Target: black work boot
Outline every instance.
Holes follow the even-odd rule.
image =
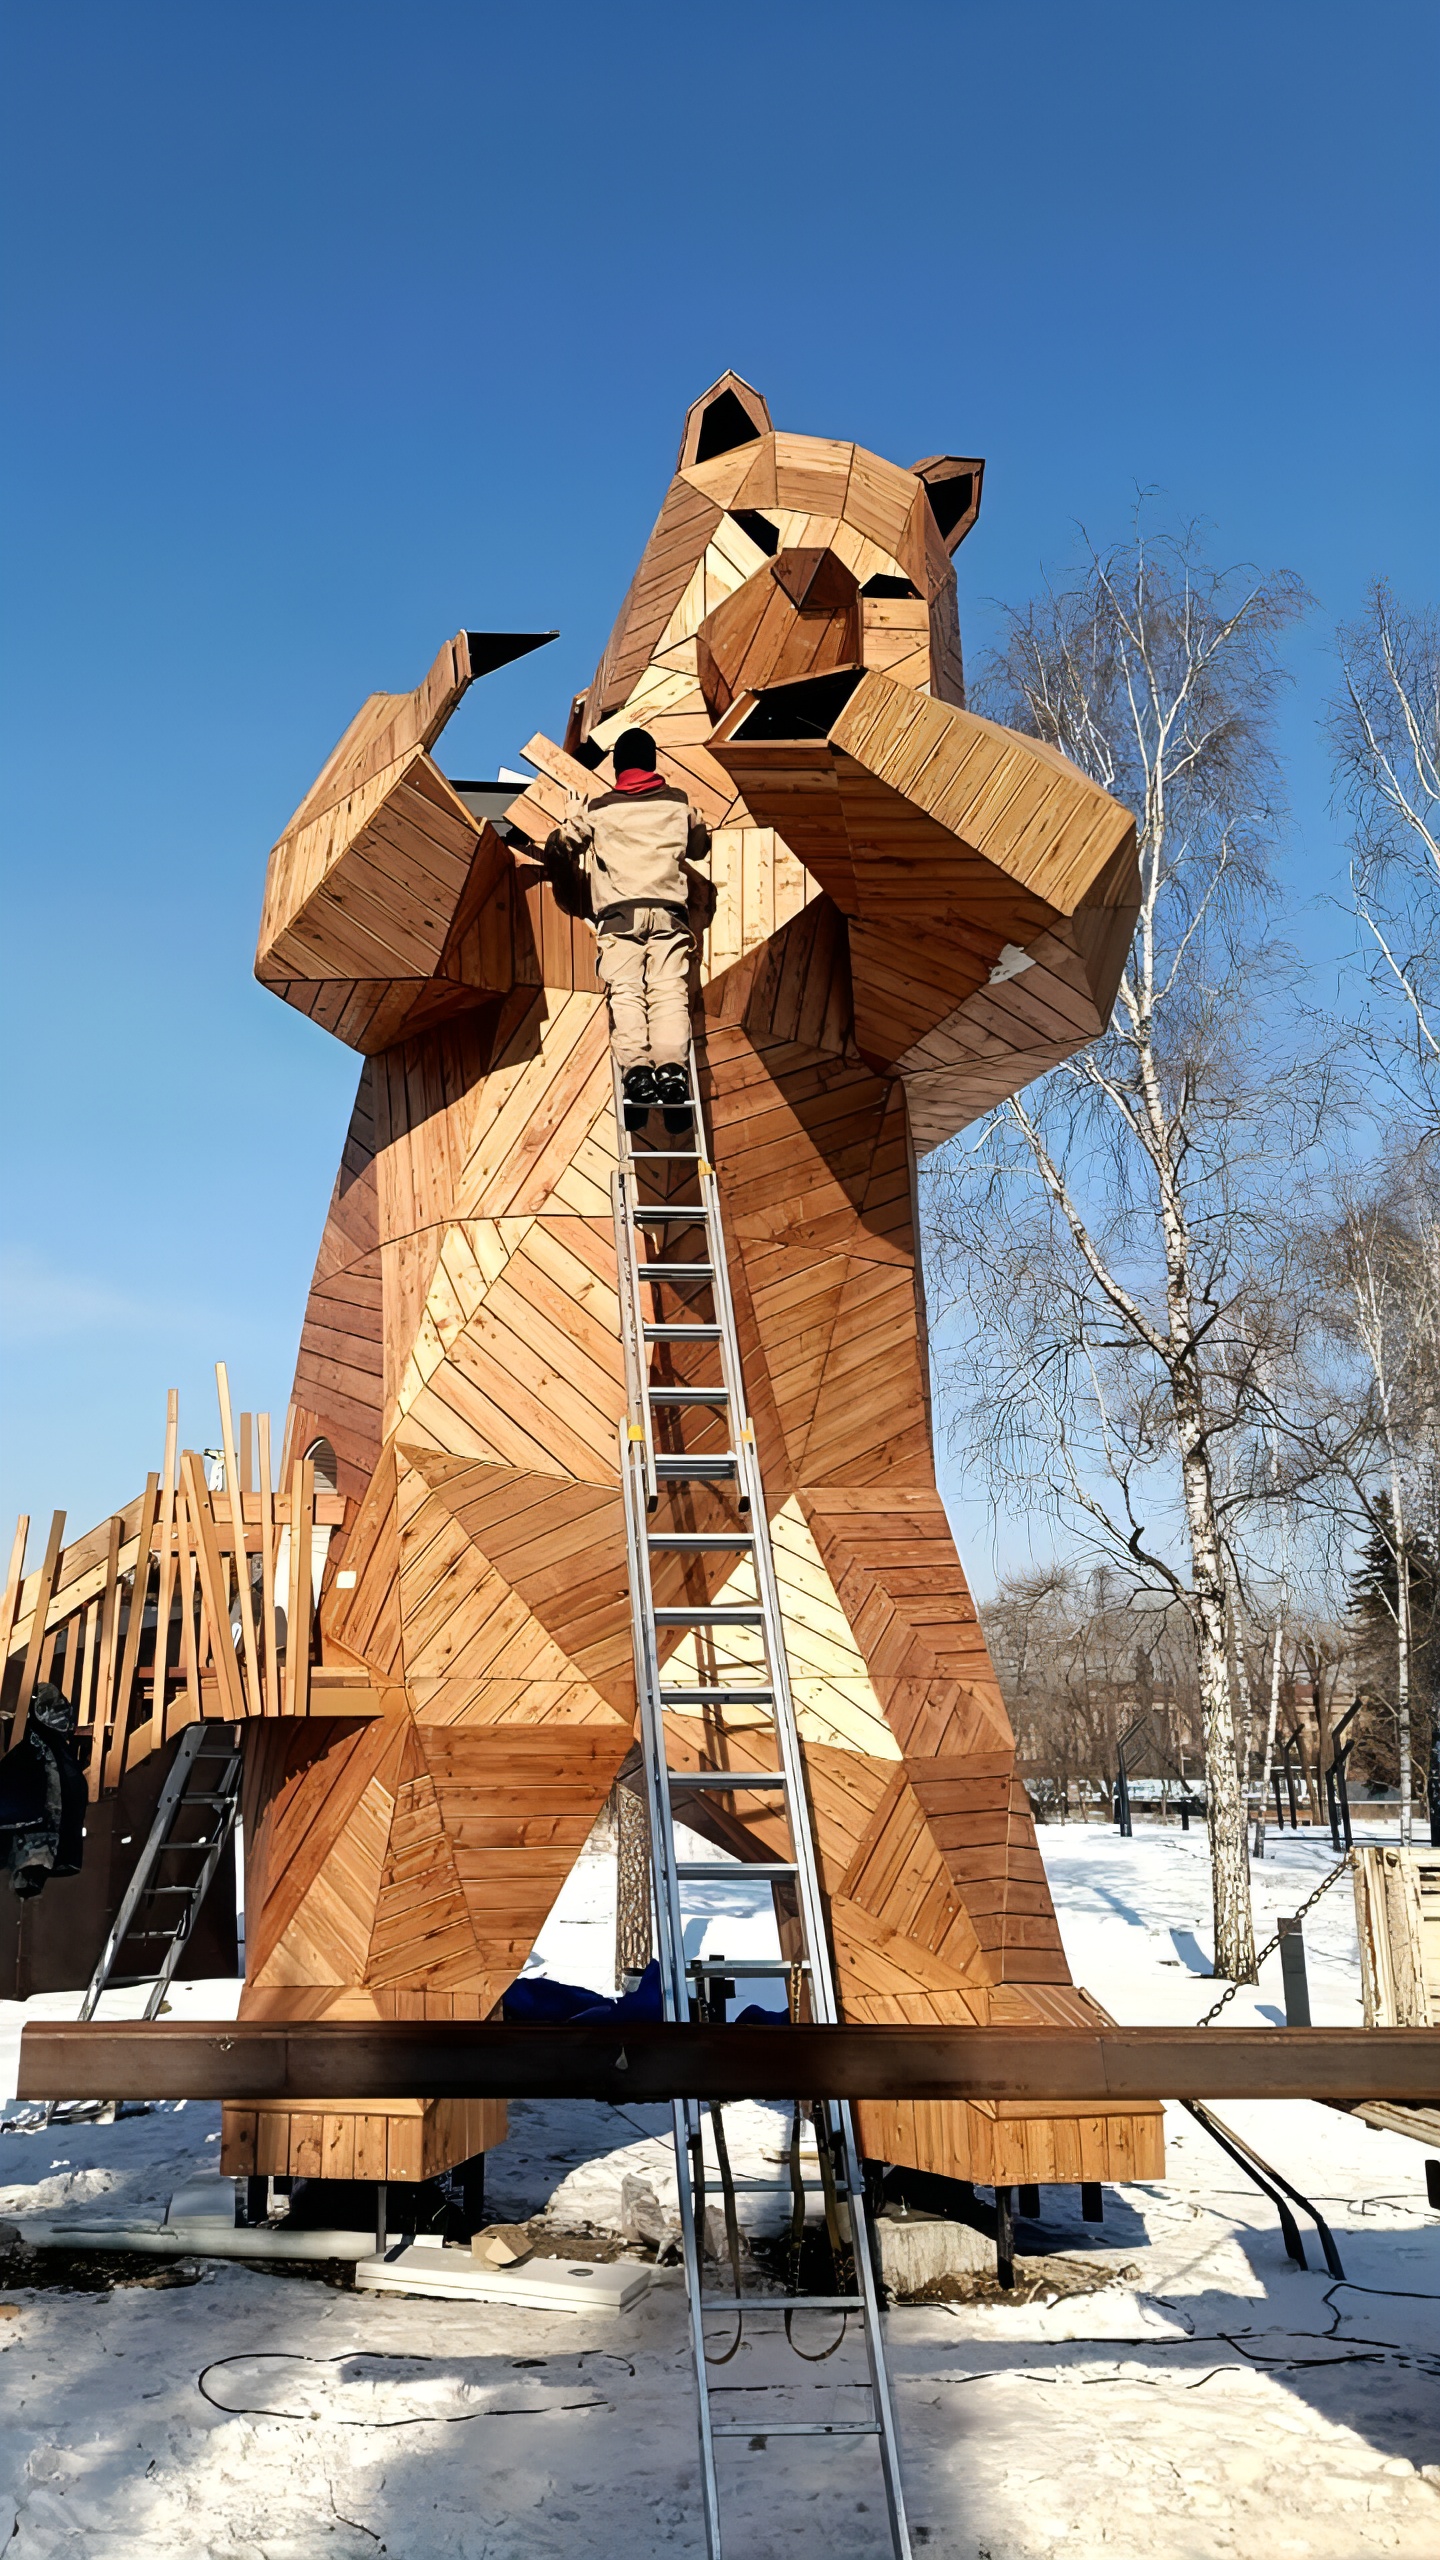
[[[656,1070],[646,1062],[628,1068],[623,1076],[624,1121],[627,1132],[636,1133],[645,1129],[650,1110],[661,1098],[657,1085]]]
[[[693,1126],[693,1111],[690,1098],[688,1073],[684,1064],[675,1062],[659,1066],[654,1072],[657,1099],[663,1107],[664,1127],[671,1135],[688,1134]]]

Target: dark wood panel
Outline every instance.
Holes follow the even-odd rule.
[[[1168,2099],[1300,2098],[1432,2105],[1440,2099],[1440,2039],[1426,2029],[1111,2028],[1088,2032],[1062,2029],[659,2025],[459,2027],[433,2023],[210,2023],[173,2021],[27,2024],[21,2039],[18,2094],[22,2099],[139,2096],[275,2099],[586,2096],[616,2103],[694,2096],[785,2098],[799,2087],[825,2097],[1088,2101],[1102,2106]]]

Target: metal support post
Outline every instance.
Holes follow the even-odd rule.
[[[1312,2024],[1310,2008],[1302,1918],[1298,1917],[1279,1920],[1278,1927],[1283,1989],[1287,2027],[1308,2027]]]

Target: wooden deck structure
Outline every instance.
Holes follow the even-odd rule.
[[[0,1613],[0,1718],[8,1743],[22,1739],[33,1687],[53,1681],[75,1707],[75,1735],[92,1802],[116,1790],[124,1777],[196,1720],[287,1719],[375,1713],[380,1701],[364,1667],[316,1660],[313,1600],[329,1537],[345,1517],[344,1499],[317,1478],[315,1460],[283,1446],[278,1490],[273,1486],[269,1415],[240,1414],[237,1434],[223,1364],[217,1368],[223,1446],[215,1485],[204,1453],[180,1448],[177,1394],[169,1395],[161,1467],[122,1509],[67,1545],[65,1513],[54,1513],[38,1566],[24,1573],[29,1516],[18,1521]]]
[[[856,2022],[1095,2027],[1102,2014],[1070,1981],[998,1688],[935,1485],[915,1207],[916,1159],[1104,1027],[1137,909],[1133,821],[1061,756],[965,711],[953,553],[977,516],[983,465],[944,455],[902,469],[848,442],[777,432],[752,387],[727,374],[688,413],[678,467],[595,676],[500,823],[478,814],[434,759],[443,723],[475,674],[534,644],[536,635],[456,634],[413,694],[371,696],[272,852],[257,961],[261,981],[365,1057],[306,1315],[295,1382],[296,1445],[329,1441],[346,1510],[325,1563],[318,1660],[374,1691],[350,1723],[270,1720],[250,1744],[247,2019],[485,2019],[518,1971],[633,1744],[634,1700],[615,1448],[623,1399],[609,1187],[615,1152],[604,1010],[589,929],[556,908],[538,854],[572,791],[596,789],[620,728],[640,721],[714,831],[710,896],[697,884],[696,1032],[786,1612],[787,1639],[846,2016]],[[1158,2109],[970,2100],[866,2104],[861,2130],[876,2156],[980,2180],[1093,2180],[1159,2170]],[[675,1717],[670,1756],[679,1768],[753,1766],[743,1710]],[[711,1680],[744,1659],[744,1638],[676,1632],[666,1677]],[[765,1814],[730,1803],[710,1826],[742,1858],[772,1856]],[[725,1559],[677,1556],[675,1598],[724,1598]],[[699,1383],[703,1353],[656,1344],[657,1375]],[[705,1527],[703,1485],[663,1494],[677,1526]],[[684,1446],[704,1446],[713,1411],[672,1408]],[[249,2125],[229,2114],[225,2165],[248,2166]]]

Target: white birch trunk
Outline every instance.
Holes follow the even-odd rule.
[[[1283,1618],[1277,1617],[1272,1656],[1269,1703],[1260,1795],[1260,1820],[1262,1831],[1266,1821],[1278,1717],[1281,1681]]]
[[[1401,1475],[1393,1443],[1391,1447],[1391,1487],[1392,1521],[1396,1559],[1396,1696],[1400,1835],[1403,1847],[1412,1845],[1413,1824],[1411,1704],[1411,1621],[1409,1559],[1403,1510]]]
[[[1151,1157],[1157,1174],[1165,1261],[1169,1371],[1191,1561],[1191,1596],[1206,1769],[1207,1830],[1211,1857],[1215,1972],[1230,1981],[1257,1981],[1244,1805],[1238,1773],[1227,1636],[1226,1576],[1205,1410],[1192,1295],[1190,1238],[1183,1197],[1172,1158],[1161,1091],[1145,1016],[1137,1046]],[[1148,940],[1142,940],[1147,970],[1150,964]]]
[[[1182,1473],[1192,1559],[1192,1612],[1195,1629],[1206,1773],[1207,1825],[1211,1859],[1216,1974],[1232,1981],[1257,1981],[1243,1805],[1238,1778],[1226,1639],[1226,1614],[1222,1556],[1208,1459],[1201,1440],[1198,1409],[1192,1424],[1180,1411],[1181,1397],[1177,1390],[1177,1419],[1181,1421]]]

